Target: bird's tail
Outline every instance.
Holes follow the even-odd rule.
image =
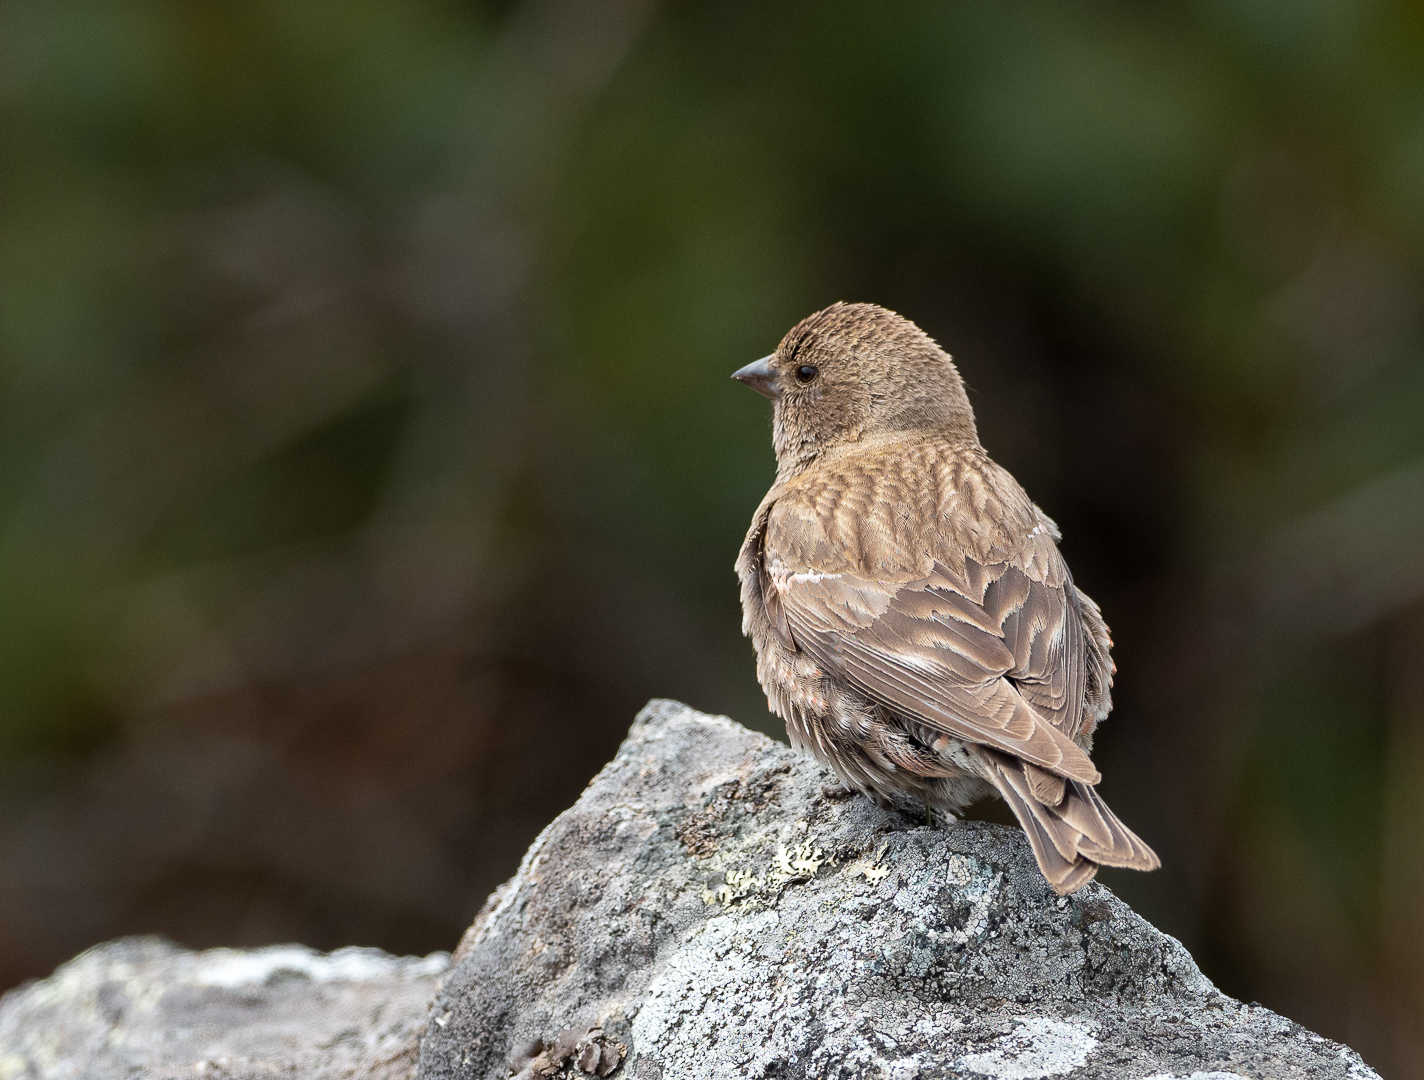
[[[984,768],[985,777],[995,785],[1023,827],[1044,877],[1059,895],[1071,894],[1090,882],[1101,864],[1147,871],[1160,867],[1159,857],[1115,816],[1091,785],[1057,775],[998,751],[980,747],[975,750]]]

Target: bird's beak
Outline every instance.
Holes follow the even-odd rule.
[[[773,358],[773,354],[747,365],[733,373],[733,378],[742,382],[769,399],[774,399],[780,395],[781,389],[770,366],[770,362]]]

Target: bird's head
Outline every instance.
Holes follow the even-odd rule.
[[[803,320],[786,335],[774,353],[737,371],[733,376],[772,400],[774,409],[774,444],[781,469],[794,471],[828,449],[870,437],[901,432],[934,432],[977,443],[975,420],[961,378],[949,355],[911,321],[877,305],[837,303]]]

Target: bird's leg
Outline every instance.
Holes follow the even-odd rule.
[[[930,804],[927,796],[923,797],[925,813],[925,823],[926,827],[933,827],[933,819]]]

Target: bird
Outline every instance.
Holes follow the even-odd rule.
[[[963,380],[950,356],[912,321],[876,304],[840,302],[798,322],[771,354],[736,371],[733,377],[772,400],[776,478],[753,517],[737,559],[744,632],[754,643],[757,675],[772,711],[785,721],[790,742],[832,768],[844,786],[889,803],[913,798],[952,817],[981,796],[1003,797],[1025,833],[1044,879],[1061,896],[1088,885],[1102,865],[1153,871],[1161,864],[1155,852],[1120,821],[1096,791],[1101,775],[1089,757],[1095,730],[1111,710],[1112,640],[1098,605],[1077,587],[1057,546],[1060,530],[982,446]]]

